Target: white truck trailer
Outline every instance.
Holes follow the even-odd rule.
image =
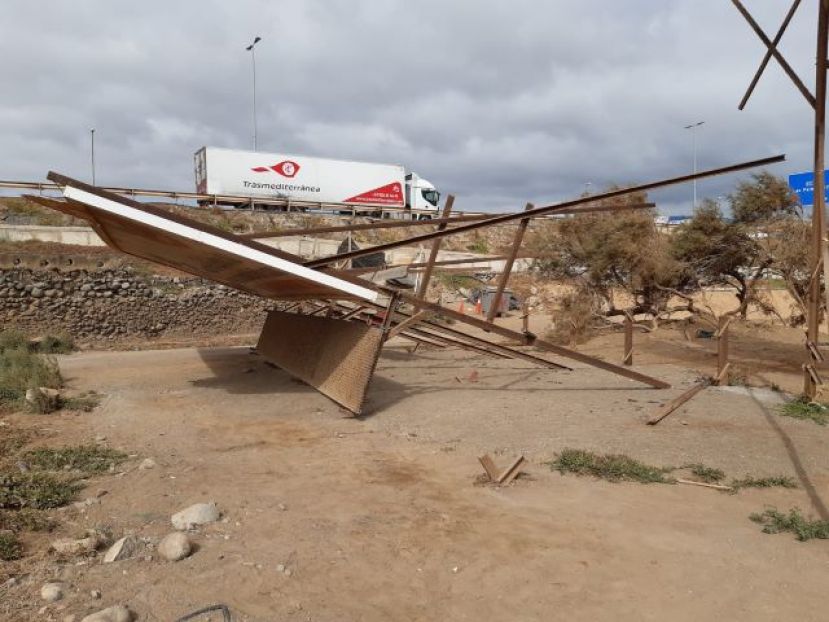
[[[302,206],[306,204],[348,206],[356,208],[383,207],[410,211],[388,212],[392,217],[431,218],[438,210],[439,193],[431,183],[414,173],[406,173],[403,166],[311,157],[291,154],[254,152],[211,147],[202,147],[194,156],[196,191],[201,194],[214,195],[218,203],[248,205],[257,201]],[[359,209],[363,214],[371,210]]]

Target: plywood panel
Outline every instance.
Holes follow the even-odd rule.
[[[323,317],[303,315],[273,310],[268,316],[257,346],[259,353],[275,365],[312,386],[328,397],[356,414],[361,414],[369,382],[374,371],[383,341],[383,333],[381,329],[361,323]]]

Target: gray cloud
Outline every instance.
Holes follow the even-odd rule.
[[[42,179],[49,168],[88,178],[88,129],[95,126],[99,183],[184,190],[193,188],[191,154],[204,144],[243,148],[251,147],[251,56],[243,49],[255,34],[264,37],[257,50],[260,149],[402,163],[458,197],[458,208],[519,209],[527,201],[550,202],[613,183],[634,183],[686,173],[691,167],[691,135],[682,125],[705,119],[697,137],[700,169],[785,152],[790,160],[772,170],[781,175],[810,168],[812,120],[809,107],[773,62],[744,113],[735,108],[765,49],[729,2],[682,0],[456,2],[386,0],[208,1],[117,3],[100,0],[37,2],[6,0],[0,30],[0,54],[6,88],[0,104],[0,178]],[[807,84],[812,86],[816,3],[806,2],[780,46]],[[788,7],[775,0],[746,2],[771,37]],[[692,189],[682,186],[653,194],[665,212],[688,212]],[[699,195],[716,197],[732,190],[736,176],[699,182]]]

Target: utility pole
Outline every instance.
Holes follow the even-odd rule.
[[[686,129],[691,129],[693,138],[692,137],[693,145],[693,173],[697,174],[697,139],[696,132],[697,128],[703,125],[706,121],[701,121],[683,127]],[[692,208],[695,210],[697,206],[697,183],[695,178],[693,184],[693,201]]]
[[[90,131],[91,141],[91,162],[92,184],[93,186],[96,185],[95,164],[95,144],[94,139],[95,129],[91,127]]]
[[[251,44],[245,48],[246,50],[251,52],[252,66],[252,76],[253,80],[252,84],[253,88],[253,150],[257,152],[257,118],[256,95],[256,74],[255,51],[255,46],[261,39],[261,37],[256,36]]]

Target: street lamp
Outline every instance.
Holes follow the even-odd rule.
[[[95,170],[95,164],[94,139],[95,129],[91,127],[90,131],[91,141],[91,162],[92,184],[93,186],[96,185]]]
[[[246,47],[247,51],[251,52],[253,84],[253,150],[257,151],[257,122],[256,99],[256,75],[255,52],[255,46],[261,39],[261,37],[256,36],[252,43]]]
[[[693,138],[693,173],[697,174],[697,143],[696,132],[697,128],[703,125],[706,121],[701,121],[683,127],[686,129],[691,129]],[[693,181],[693,209],[695,209],[697,205],[697,183],[695,178]]]

